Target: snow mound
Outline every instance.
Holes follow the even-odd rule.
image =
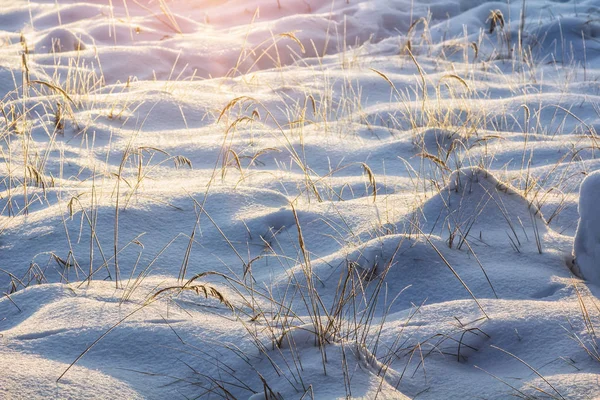
[[[79,36],[78,36],[70,30],[62,28],[55,28],[36,44],[36,52],[57,53],[86,50],[86,47]]]
[[[548,397],[578,399],[599,397],[597,335],[600,316],[595,306],[600,290],[596,285],[595,189],[582,190],[580,234],[574,246],[581,172],[600,169],[597,153],[600,35],[598,0],[529,0],[525,2],[484,2],[477,0],[279,0],[113,1],[69,0],[14,0],[0,9],[0,126],[0,288],[0,361],[6,366],[0,379],[0,398],[173,398],[299,399],[374,398],[401,399]],[[533,198],[505,185],[526,169],[538,197]],[[590,281],[589,286],[573,278],[564,260],[576,248],[576,273]]]
[[[421,149],[431,154],[436,155],[442,151],[446,152],[454,147],[458,146],[465,145],[465,139],[456,133],[448,130],[435,128],[430,128],[422,132],[415,137],[415,144],[418,149]]]
[[[287,329],[278,340],[278,347],[283,348],[296,348],[310,346],[319,346],[320,343],[325,344],[330,343],[335,341],[335,338],[332,332],[323,332],[324,336],[320,341],[319,339],[318,330],[314,324],[303,324],[305,325],[295,326]]]
[[[381,314],[408,311],[417,304],[443,304],[449,301],[474,301],[471,293],[478,299],[511,299],[547,301],[569,292],[565,284],[569,279],[570,274],[564,266],[560,254],[550,251],[540,254],[533,252],[529,254],[515,253],[510,247],[502,248],[473,247],[481,266],[475,261],[471,251],[464,246],[460,251],[456,248],[450,249],[444,240],[433,235],[427,237],[403,234],[395,234],[373,239],[349,249],[342,249],[332,255],[312,262],[312,271],[320,284],[318,288],[323,303],[329,308],[335,304],[340,284],[349,276],[353,276],[354,281],[360,281],[361,300],[368,301],[382,284],[387,293],[394,293],[395,298],[386,304],[378,304],[377,309]],[[305,269],[297,265],[292,280],[300,285],[306,285]],[[284,293],[290,278],[286,276],[279,279],[279,284],[274,292]]]
[[[539,209],[513,188],[500,181],[489,172],[479,167],[467,167],[451,173],[448,185],[432,198],[425,202],[421,210],[423,223],[421,230],[425,233],[433,233],[446,238],[451,241],[469,237],[490,245],[497,244],[504,245],[510,243],[516,250],[528,242],[538,242],[539,236],[547,232],[547,225]]]
[[[10,374],[3,374],[0,378],[0,398],[87,398],[102,399],[121,396],[132,399],[142,399],[143,397],[135,391],[127,384],[104,373],[96,370],[75,366],[69,378],[56,384],[57,371],[66,369],[69,364],[46,359],[42,357],[9,351],[0,353],[0,361],[5,365],[10,365]]]
[[[598,210],[597,201],[600,197],[600,171],[595,171],[587,176],[581,184],[578,210],[580,217],[574,242],[574,248],[575,262],[573,268],[573,272],[577,275],[595,284],[600,284],[600,211]]]

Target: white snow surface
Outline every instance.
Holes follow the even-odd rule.
[[[598,129],[600,125],[600,7],[596,0],[486,2],[477,0],[164,0],[156,1],[17,0],[0,2],[0,207],[0,398],[113,399],[117,398],[286,399],[411,399],[600,398],[600,356],[598,352],[600,262]]]
[[[581,184],[578,210],[580,217],[575,237],[574,244],[575,268],[578,275],[595,284],[600,284],[600,210],[598,206],[598,201],[600,198],[600,171],[595,171],[587,176]]]

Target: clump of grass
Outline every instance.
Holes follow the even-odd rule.
[[[220,302],[243,324],[260,354],[272,361],[274,353],[282,356],[282,361],[271,363],[274,372],[286,371],[299,381],[289,384],[308,397],[313,387],[303,380],[301,350],[293,340],[295,331],[310,330],[321,355],[323,372],[342,367],[349,398],[351,374],[347,364],[331,366],[328,355],[334,344],[348,348],[378,367],[382,382],[392,371],[392,364],[400,353],[410,361],[438,351],[464,361],[466,344],[463,338],[470,335],[487,336],[481,328],[460,325],[456,335],[440,334],[415,343],[396,345],[403,340],[401,331],[391,350],[381,356],[380,337],[388,311],[379,312],[385,289],[385,279],[393,264],[392,260],[365,266],[350,261],[341,272],[331,301],[327,301],[323,283],[315,272],[295,204],[291,207],[297,229],[297,258],[276,254],[276,239],[263,245],[280,264],[290,263],[298,266],[302,274],[290,276],[285,295],[277,298],[271,288],[255,287],[252,266],[262,255],[249,260],[242,256],[200,203],[195,201],[198,218],[191,234],[179,275],[180,284],[160,289],[152,294],[143,306],[189,291]],[[243,95],[234,98],[215,114],[216,126],[223,129],[223,142],[215,166],[220,165],[221,180],[225,183],[228,171],[240,174],[238,183],[248,181],[248,168],[259,164],[258,157],[268,152],[287,152],[293,164],[303,172],[304,184],[298,195],[321,202],[343,201],[343,196],[327,184],[327,178],[346,168],[360,168],[372,201],[377,207],[385,196],[377,189],[378,176],[366,162],[355,162],[333,168],[326,174],[319,175],[311,167],[304,152],[305,126],[318,125],[326,135],[340,133],[344,126],[357,121],[370,128],[376,119],[364,115],[361,85],[346,77],[340,86],[343,94],[334,99],[334,89],[340,83],[328,80],[323,64],[321,90],[308,90],[298,102],[281,94],[281,109],[264,103],[259,98]],[[414,155],[422,161],[418,167],[406,166],[413,182],[415,197],[437,194],[452,172],[464,165],[488,165],[495,155],[487,152],[487,143],[502,138],[502,128],[510,117],[507,110],[497,119],[505,121],[495,125],[498,134],[477,136],[491,125],[492,113],[476,105],[474,101],[486,97],[477,89],[474,70],[485,67],[478,42],[466,44],[476,52],[471,64],[465,55],[465,73],[453,69],[437,78],[428,75],[420,58],[423,45],[431,52],[432,44],[427,34],[431,15],[415,20],[408,31],[401,56],[417,70],[418,83],[408,86],[395,82],[391,74],[371,69],[390,85],[390,102],[402,112],[379,116],[389,129],[404,133],[404,120],[414,132],[426,128],[439,128],[466,138],[475,136],[486,151],[478,160],[467,154],[471,147],[466,142],[456,141],[448,148],[439,147],[430,152],[418,148]],[[119,241],[119,215],[143,189],[143,183],[162,165],[173,163],[175,168],[192,167],[191,159],[174,155],[155,147],[139,146],[132,140],[123,154],[118,170],[110,176],[116,180],[114,240],[112,254],[104,254],[96,232],[98,201],[93,184],[91,192],[74,194],[66,206],[70,217],[81,211],[82,221],[90,226],[90,254],[89,271],[85,272],[74,252],[67,232],[70,251],[65,255],[51,254],[51,260],[64,271],[65,282],[70,280],[70,270],[85,277],[82,282],[90,282],[98,271],[104,269],[120,288],[119,255],[129,245],[143,246],[138,236],[123,246]],[[22,39],[24,86],[15,90],[24,98],[32,94],[52,100],[44,108],[53,116],[54,131],[63,133],[84,101],[80,99],[104,84],[103,78],[88,72],[84,64],[73,60],[72,73],[64,82],[56,76],[31,80],[33,70],[27,59],[27,46]],[[200,215],[207,216],[239,259],[242,273],[232,265],[229,273],[203,273],[185,281]],[[2,139],[17,135],[27,150],[22,162],[24,173],[19,182],[28,200],[30,187],[44,189],[51,185],[43,166],[29,150],[31,141],[27,107],[18,101],[9,100],[1,107],[6,126]],[[240,84],[252,85],[247,76],[260,63],[270,60],[277,69],[283,65],[280,50],[281,44],[290,42],[303,54],[307,49],[294,33],[276,34],[251,49],[246,42],[228,77],[239,77]],[[262,148],[247,156],[232,145],[235,136],[255,126],[273,127],[281,148]],[[519,177],[525,180],[525,191],[539,207],[547,199],[546,181],[532,175],[525,162],[526,142]],[[510,56],[510,37],[501,11],[493,10],[489,17],[489,33],[498,35],[498,52],[506,45]],[[466,247],[485,274],[483,265],[468,242],[469,228],[450,226],[449,247],[460,250]],[[45,282],[43,268],[33,262],[27,279],[11,275],[11,293],[33,282]],[[161,13],[154,16],[175,32],[182,33],[175,17],[161,0]],[[477,299],[425,233],[413,222],[410,230],[428,238],[432,247],[485,313]],[[156,256],[132,283],[127,283],[121,300],[128,300],[159,256]],[[198,281],[209,276],[222,278],[235,295],[230,299],[215,285]],[[266,398],[280,398],[270,382],[257,372]],[[530,133],[529,119],[543,110],[524,105],[526,112],[524,132]],[[225,383],[213,377],[211,382],[225,398],[232,397]],[[358,62],[347,62],[345,36],[341,63],[343,70],[359,67]],[[116,101],[108,113],[108,119],[121,119],[126,109],[118,110]],[[594,343],[584,342],[590,356],[598,358],[594,332]],[[425,29],[420,42],[414,35],[419,24]],[[101,264],[94,263],[94,248],[101,253]],[[87,208],[80,200],[88,195],[92,200]],[[129,278],[132,282],[139,257]],[[291,79],[282,72],[282,82]],[[340,234],[340,242],[351,241]],[[381,234],[396,232],[394,227]],[[244,389],[250,392],[255,390],[246,385]],[[113,275],[108,267],[114,263]]]
[[[146,304],[152,302],[160,296],[169,293],[169,294],[174,293],[178,295],[183,292],[190,291],[194,292],[199,295],[202,294],[207,299],[210,297],[216,299],[228,308],[232,310],[234,309],[233,305],[227,299],[216,287],[208,284],[196,283],[197,277],[194,277],[186,282],[184,285],[166,287],[159,290],[152,294],[146,301]]]

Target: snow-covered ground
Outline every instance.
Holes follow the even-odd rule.
[[[326,399],[337,398],[502,399],[510,397],[576,399],[600,398],[600,303],[598,201],[598,174],[590,176],[582,190],[582,221],[578,228],[579,184],[600,165],[597,159],[600,124],[600,6],[596,0],[484,2],[476,0],[13,0],[0,6],[0,328],[0,398],[95,398]]]

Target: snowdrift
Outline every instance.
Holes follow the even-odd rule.
[[[376,398],[405,399],[541,397],[583,399],[599,397],[598,310],[597,228],[598,163],[600,10],[594,0],[508,2],[375,0],[264,0],[121,2],[18,0],[0,9],[0,361],[7,366],[0,377],[0,398],[181,398],[293,399]]]

